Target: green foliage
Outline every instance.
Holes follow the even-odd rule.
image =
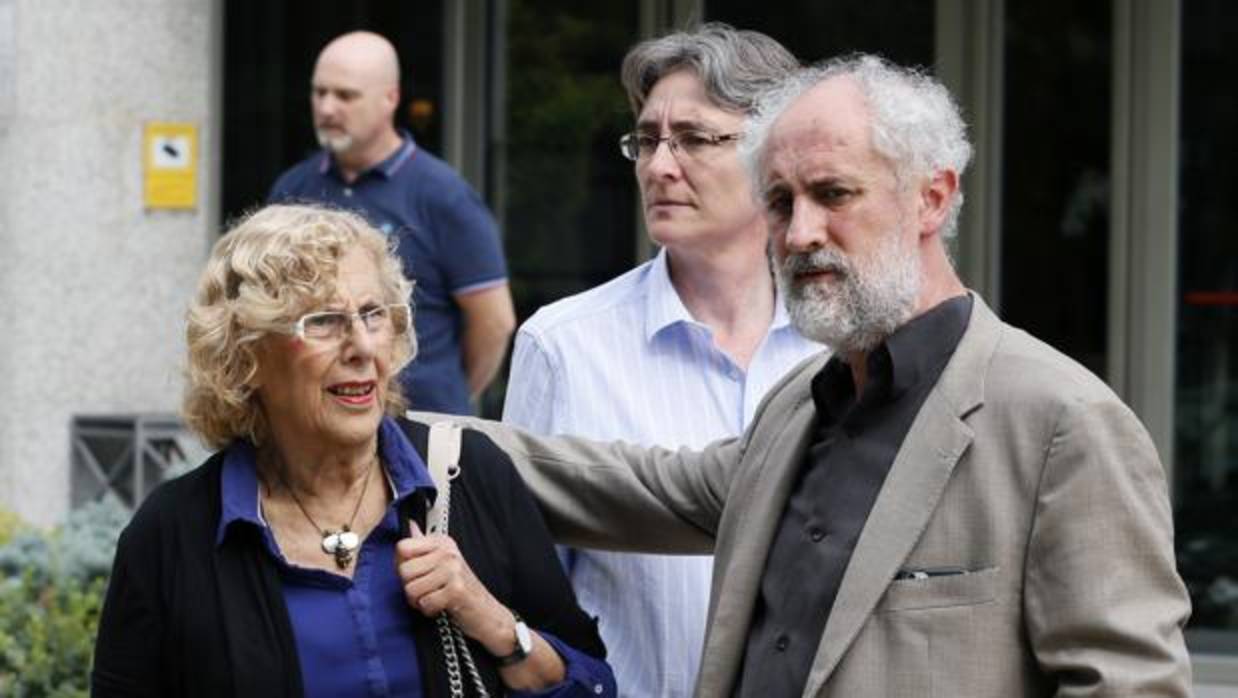
[[[0,512],[0,613],[0,696],[19,698],[65,698],[88,695],[90,669],[100,610],[118,534],[128,520],[129,512],[113,499],[92,504],[74,511],[60,528],[46,532],[23,526],[10,514]]]
[[[20,519],[16,515],[0,509],[0,547],[7,545],[14,535],[20,531],[22,527]]]

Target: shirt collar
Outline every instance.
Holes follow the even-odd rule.
[[[945,301],[906,323],[892,334],[885,343],[890,359],[892,397],[896,398],[919,384],[928,377],[935,378],[953,353],[966,327],[972,304],[971,295],[965,294]]]
[[[228,531],[236,524],[266,528],[267,524],[261,514],[255,449],[250,441],[238,439],[227,448],[221,473],[221,517],[217,528],[216,545],[222,544]],[[429,501],[433,501],[436,491],[425,463],[394,419],[385,415],[379,425],[379,449],[385,468],[386,478],[395,506],[419,490],[424,491]]]
[[[651,342],[662,331],[679,323],[698,324],[684,305],[670,279],[667,250],[663,247],[652,261],[647,273],[647,290],[645,302],[645,334],[647,342]]]
[[[242,522],[265,528],[266,524],[262,517],[259,502],[259,486],[256,469],[256,453],[251,441],[237,439],[226,449],[221,474],[221,495],[222,503],[220,521],[217,529],[216,544],[221,544],[228,529],[235,523]]]
[[[967,325],[971,313],[972,299],[968,293],[941,303],[904,324],[867,355],[867,379],[863,399],[881,404],[895,401],[927,380],[935,381],[957,346]],[[833,420],[841,418],[855,398],[853,380],[849,366],[836,354],[813,379],[811,389],[814,402],[818,412]]]
[[[647,291],[645,303],[646,341],[650,342],[662,331],[678,323],[686,323],[699,326],[708,332],[709,328],[695,320],[682,301],[670,278],[669,271],[669,259],[666,249],[662,248],[652,261],[647,274]],[[777,331],[793,330],[788,312],[783,301],[782,294],[775,283],[775,313],[769,330],[770,334]]]
[[[791,324],[790,316],[785,304],[783,295],[776,281],[774,282],[775,293],[775,313],[770,329],[771,333],[775,331],[781,331],[789,329],[794,330]]]
[[[359,174],[358,179],[372,173],[390,180],[412,157],[416,150],[416,144],[411,134],[404,130],[400,130],[401,145],[393,154],[379,163]],[[329,151],[324,148],[321,152],[318,170],[320,174],[334,173],[338,172],[334,159]]]

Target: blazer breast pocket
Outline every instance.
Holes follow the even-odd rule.
[[[957,570],[943,571],[939,569],[911,570],[901,571],[898,578],[891,582],[876,609],[877,613],[923,610],[979,605],[996,601],[999,576],[999,567],[988,567],[972,570]]]
[[[1007,632],[1012,622],[1011,610],[1005,603],[1007,591],[1001,569],[992,566],[973,569],[916,568],[909,564],[889,585],[830,682],[829,696],[878,696],[928,698],[948,698],[1020,695],[1003,682],[1004,673],[989,661],[1007,659],[1019,641]]]

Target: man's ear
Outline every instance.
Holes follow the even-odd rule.
[[[952,203],[957,195],[959,185],[957,172],[949,169],[937,170],[924,181],[919,192],[918,210],[920,235],[926,237],[939,231],[948,217]]]
[[[393,85],[388,88],[384,94],[384,98],[388,106],[389,110],[393,115],[399,107],[400,101],[400,89],[398,85]]]

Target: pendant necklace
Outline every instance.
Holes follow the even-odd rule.
[[[288,484],[279,468],[275,469],[281,484],[286,488],[303,515],[316,530],[321,531],[322,538],[320,545],[323,552],[334,557],[335,562],[340,571],[347,568],[360,544],[359,535],[352,528],[366,493],[370,479],[378,461],[377,456],[372,466],[367,472],[360,495],[349,520],[340,529],[335,531],[319,526],[300,501],[295,491]]]

